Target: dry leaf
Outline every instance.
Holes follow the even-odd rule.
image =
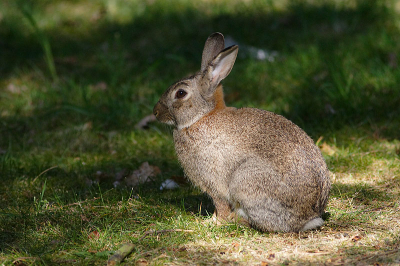
[[[139,259],[136,263],[137,266],[144,266],[148,265],[148,262],[144,259]]]
[[[89,88],[90,90],[95,91],[103,91],[107,90],[108,86],[106,85],[108,84],[102,81],[94,85],[90,85]]]
[[[141,164],[142,165],[129,176],[125,179],[126,185],[132,187],[136,187],[137,185],[151,181],[150,177],[153,177],[161,173],[160,169],[156,166],[149,165],[148,161]]]
[[[321,151],[326,154],[330,156],[334,155],[336,152],[336,148],[327,144],[324,142],[320,147]]]
[[[98,231],[93,231],[89,234],[88,238],[91,239],[98,239],[99,237],[100,236]]]
[[[354,242],[356,242],[362,239],[362,237],[358,235],[357,235],[353,237],[352,240]]]
[[[90,120],[89,122],[87,122],[82,126],[82,130],[85,131],[91,130],[93,128],[93,124]]]
[[[179,252],[183,252],[186,251],[186,247],[182,247],[178,249]]]

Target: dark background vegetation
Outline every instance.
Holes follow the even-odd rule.
[[[55,26],[43,30],[51,45],[59,79],[58,84],[47,84],[45,93],[38,95],[46,99],[33,98],[31,119],[46,116],[46,121],[58,120],[79,123],[89,117],[94,119],[96,126],[107,129],[128,129],[144,115],[150,112],[159,95],[165,90],[166,85],[183,76],[197,71],[205,38],[214,31],[219,31],[234,38],[239,43],[271,51],[278,51],[277,62],[256,62],[251,58],[239,59],[230,78],[226,82],[228,103],[239,107],[244,105],[267,106],[277,100],[285,103],[276,103],[274,109],[295,121],[309,127],[309,131],[330,128],[334,130],[344,126],[362,123],[394,124],[399,111],[397,53],[399,49],[399,33],[392,21],[394,5],[391,1],[354,1],[353,8],[333,1],[322,1],[317,4],[304,1],[290,1],[284,10],[275,10],[273,5],[260,0],[250,4],[234,2],[231,8],[217,2],[208,8],[198,8],[192,3],[131,3],[132,19],[123,24],[108,18],[106,7],[96,6],[95,10],[87,9],[89,22],[65,18]],[[0,70],[3,87],[17,73],[26,72],[33,68],[42,72],[43,78],[48,76],[43,58],[44,54],[37,36],[21,14],[15,13],[2,19],[1,36],[1,63]],[[43,13],[48,12],[54,1],[23,1],[21,5],[26,7],[39,17]],[[90,91],[90,85],[106,82],[108,90]],[[392,72],[391,80],[383,81],[386,70]],[[2,7],[9,8],[17,4],[7,0]],[[20,118],[17,113],[8,120],[22,119],[21,124],[29,118]],[[59,126],[53,123],[43,123],[45,128]],[[386,132],[394,138],[397,132]],[[274,72],[287,75],[280,78]],[[332,107],[331,112],[326,109]]]

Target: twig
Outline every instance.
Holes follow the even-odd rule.
[[[99,197],[95,197],[92,199],[86,199],[86,200],[73,203],[72,203],[62,206],[63,207],[71,206],[75,205],[79,205],[86,202],[93,201],[99,199]]]
[[[368,261],[374,259],[376,258],[374,257],[386,257],[390,255],[394,254],[398,252],[400,252],[400,249],[393,249],[395,250],[386,251],[388,252],[379,253],[372,255],[366,255],[359,257],[358,257],[354,259],[358,262],[365,261],[363,262]],[[344,263],[342,264],[344,265],[348,263],[348,262]]]
[[[43,171],[37,176],[33,179],[32,183],[34,183],[37,179],[39,177],[43,174],[53,169],[58,167],[59,166],[54,166],[52,167],[51,167]]]
[[[168,229],[164,230],[157,230],[159,231],[152,230],[146,231],[143,236],[139,239],[139,241],[143,240],[145,237],[151,234],[161,234],[171,232],[194,232],[194,230],[175,229]]]
[[[107,266],[113,266],[118,264],[122,262],[133,250],[135,246],[134,244],[130,243],[124,243],[115,253],[115,254],[110,257],[107,263]]]
[[[40,211],[40,212],[53,210],[53,211],[58,209],[62,209],[62,208],[76,205],[80,206],[82,209],[81,204],[83,203],[93,201],[99,199],[99,197],[96,197],[92,199],[85,199],[87,200],[77,202],[64,205],[56,206],[52,206],[45,210]]]
[[[344,214],[346,214],[360,213],[373,212],[382,210],[386,208],[390,208],[395,207],[395,204],[389,204],[391,205],[384,206],[373,208],[361,210],[357,210],[348,212],[344,212]]]
[[[35,261],[41,258],[35,257],[20,257],[16,259],[15,259],[12,264],[15,265],[16,265],[17,262],[24,260],[35,260]]]

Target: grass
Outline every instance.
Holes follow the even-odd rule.
[[[25,1],[29,13],[14,1],[6,0],[0,3],[0,199],[0,263],[5,265],[104,264],[123,242],[132,242],[136,248],[125,260],[126,265],[197,264],[280,265],[313,264],[344,265],[397,264],[400,260],[400,130],[400,70],[398,60],[400,50],[399,5],[396,1],[223,1],[122,1],[118,0],[88,1],[81,0]],[[166,178],[184,175],[175,157],[170,128],[151,122],[146,130],[135,129],[135,125],[152,111],[153,106],[166,88],[175,81],[198,70],[204,41],[213,31],[220,31],[240,44],[239,57],[231,74],[224,82],[227,104],[238,107],[251,106],[283,114],[306,130],[320,146],[332,175],[333,184],[325,224],[321,229],[298,234],[264,233],[234,224],[215,226],[206,222],[213,209],[210,199],[188,184],[171,191],[160,191],[159,187]],[[121,173],[132,174],[145,161],[162,171],[148,183],[132,188],[123,182],[118,186],[112,185]],[[273,61],[254,59],[249,51],[249,46],[276,54]]]

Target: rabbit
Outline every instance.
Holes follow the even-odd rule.
[[[214,216],[218,222],[231,221],[235,219],[258,230],[266,232],[297,232],[317,228],[323,225],[322,215],[327,204],[331,186],[328,168],[319,149],[308,135],[296,125],[282,116],[261,109],[226,107],[221,82],[231,71],[238,53],[238,46],[234,45],[224,49],[224,36],[219,32],[211,34],[206,41],[203,51],[200,71],[192,76],[183,79],[170,86],[155,105],[153,113],[160,122],[174,126],[173,136],[177,157],[188,179],[211,197],[215,206]]]

